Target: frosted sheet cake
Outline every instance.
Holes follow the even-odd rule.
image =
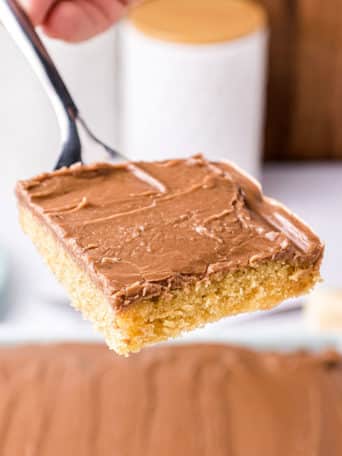
[[[109,347],[122,354],[137,351],[146,345],[164,340],[229,315],[263,309],[270,309],[285,299],[307,292],[320,278],[319,269],[324,247],[311,229],[278,202],[264,196],[258,183],[231,164],[223,162],[210,162],[200,155],[189,158],[169,161],[114,164],[102,163],[87,165],[78,164],[17,183],[17,193],[21,224],[59,280],[68,289],[73,305],[103,333]]]
[[[342,358],[336,352],[280,354],[272,353],[258,353],[245,349],[220,345],[199,345],[149,348],[127,359],[115,355],[103,345],[64,344],[54,345],[0,348],[0,456],[73,456],[77,455],[88,456],[173,456],[177,455],[198,456],[290,456],[342,456]]]

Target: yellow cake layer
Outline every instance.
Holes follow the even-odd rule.
[[[247,312],[270,309],[285,299],[307,293],[320,278],[317,265],[305,269],[277,261],[269,261],[262,264],[214,276],[210,278],[171,292],[166,296],[138,301],[119,311],[114,309],[102,290],[98,286],[56,239],[49,229],[28,210],[22,206],[19,208],[21,227],[30,237],[56,277],[64,286],[71,297],[73,306],[82,312],[83,316],[94,323],[97,330],[101,332],[110,348],[123,355],[138,351],[145,346],[174,337],[182,333],[202,326],[207,323],[216,321],[226,316]]]

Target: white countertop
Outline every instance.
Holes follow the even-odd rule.
[[[7,188],[2,188],[0,181],[0,205],[2,213],[2,220],[0,224],[0,247],[4,247],[8,255],[10,278],[5,297],[0,304],[9,308],[5,318],[0,321],[0,341],[32,338],[98,338],[90,324],[82,320],[79,314],[70,308],[65,292],[57,283],[44,264],[27,237],[23,235],[18,224],[14,197]],[[342,235],[342,163],[321,164],[272,164],[265,167],[263,181],[265,193],[279,199],[309,223],[326,243],[326,251],[322,271],[326,285],[342,286],[342,249],[341,245]],[[194,333],[196,337],[223,336],[233,339],[248,338],[253,333],[273,335],[282,333],[302,334],[307,332],[300,312],[283,312],[270,317],[264,314],[254,317],[246,316],[229,318]]]

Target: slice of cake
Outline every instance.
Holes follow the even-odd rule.
[[[259,185],[231,164],[207,162],[201,155],[192,158],[149,163],[140,163],[76,165],[19,182],[17,188],[21,224],[24,230],[31,238],[59,280],[63,283],[71,297],[73,305],[103,333],[109,346],[122,355],[139,350],[145,345],[164,340],[229,315],[271,308],[285,299],[307,292],[319,279],[319,268],[324,248],[318,238],[305,224],[277,202],[263,196]]]
[[[44,345],[0,348],[0,430],[0,456],[235,456],[342,456],[342,357],[335,352],[282,354],[278,353],[259,353],[246,349],[222,345],[197,345],[150,348],[127,359],[112,354],[104,345],[78,344]]]

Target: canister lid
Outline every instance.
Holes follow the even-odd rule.
[[[264,8],[253,0],[146,0],[131,10],[129,17],[134,26],[146,35],[162,40],[183,43],[202,44],[229,41],[255,32],[265,27],[266,23],[266,14]]]

